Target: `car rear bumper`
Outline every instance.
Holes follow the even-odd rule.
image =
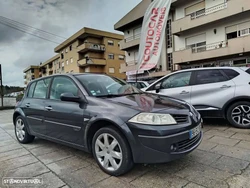
[[[135,163],[163,163],[171,161],[180,158],[185,155],[189,153],[199,146],[203,138],[203,134],[202,129],[197,136],[190,139],[189,131],[193,128],[188,128],[187,130],[173,134],[157,136],[143,135],[144,134],[137,134],[138,132],[132,128],[132,132],[133,132],[136,143],[131,146],[133,154],[133,158]],[[192,127],[202,126],[202,122],[201,122]],[[151,130],[152,134],[153,135],[156,130]],[[158,131],[158,133],[162,131]]]

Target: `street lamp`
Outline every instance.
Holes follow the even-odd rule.
[[[0,92],[1,96],[1,105],[3,108],[3,95],[4,95],[3,91],[2,78],[2,72],[1,63],[0,66],[0,86],[1,94]]]

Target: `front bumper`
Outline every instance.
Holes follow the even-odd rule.
[[[179,158],[189,153],[199,146],[203,138],[203,134],[202,129],[199,134],[190,139],[190,135],[189,131],[194,128],[198,126],[202,126],[202,119],[198,123],[194,123],[194,121],[192,125],[186,125],[178,126],[177,124],[175,129],[171,126],[166,126],[162,127],[158,126],[150,126],[134,124],[128,124],[135,139],[135,143],[131,145],[131,147],[133,154],[133,158],[135,163],[163,163],[171,161]]]

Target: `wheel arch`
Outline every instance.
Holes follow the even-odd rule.
[[[250,102],[250,97],[248,96],[241,96],[233,98],[226,103],[223,107],[222,109],[223,111],[223,117],[226,118],[226,114],[228,109],[232,104],[237,102],[244,101]]]
[[[122,125],[120,125],[116,122],[109,119],[97,119],[94,121],[90,123],[92,124],[88,124],[85,130],[85,137],[84,135],[85,140],[85,144],[89,152],[92,152],[92,146],[91,148],[93,138],[95,133],[100,129],[104,127],[113,127],[118,130],[121,135],[126,139],[125,141],[127,142],[132,153],[133,153],[132,150],[131,144],[135,141],[133,136],[130,130],[124,122]]]

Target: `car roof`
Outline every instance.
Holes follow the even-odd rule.
[[[181,70],[175,72],[179,72],[194,71],[204,70],[213,69],[230,69],[239,70],[237,69],[246,68],[244,67],[206,67],[202,68],[196,68]]]
[[[40,80],[52,77],[61,76],[67,76],[69,77],[81,75],[105,75],[107,74],[95,73],[66,73],[64,74],[56,74],[42,77],[38,78],[36,78],[36,79],[29,82],[29,85],[34,82],[36,82]]]

